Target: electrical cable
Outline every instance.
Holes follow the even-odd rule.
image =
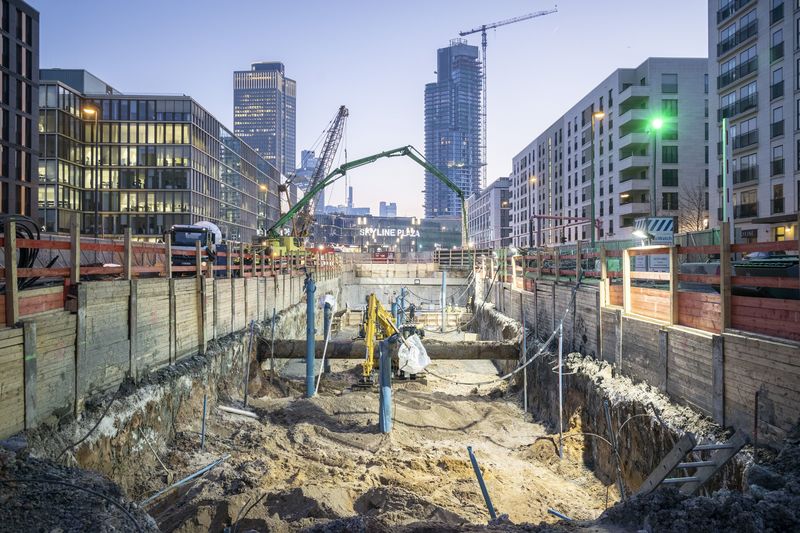
[[[579,276],[575,285],[572,290],[570,301],[566,308],[557,328],[552,332],[550,336],[541,347],[537,353],[525,363],[503,376],[488,381],[478,382],[461,382],[438,375],[426,368],[425,372],[445,381],[455,384],[473,386],[479,386],[488,385],[504,381],[512,377],[525,368],[544,353],[545,350],[555,338],[560,327],[562,327],[569,311],[574,304],[576,297],[577,290],[581,284],[582,276]],[[481,308],[482,310],[485,299],[483,300]]]
[[[29,217],[21,215],[12,214],[0,216],[0,232],[5,233],[5,228],[9,222],[16,222],[15,236],[19,239],[40,240],[41,238],[40,229],[36,221]],[[17,268],[33,268],[39,253],[39,248],[17,248]],[[25,278],[19,279],[17,283],[19,289],[23,289],[34,284],[39,278]],[[49,266],[51,266],[56,261],[52,261]]]
[[[97,428],[105,417],[109,410],[111,406],[118,397],[122,391],[122,387],[120,386],[115,393],[112,399],[108,404],[102,414],[95,424],[82,438],[63,449],[60,453],[55,459],[57,462],[68,450],[73,449],[81,443],[93,433]]]
[[[57,484],[84,491],[100,498],[108,502],[117,508],[122,511],[138,532],[145,533],[141,526],[131,513],[120,504],[108,496],[88,488],[75,484],[59,480],[28,478],[15,478],[13,479],[0,479],[0,484],[23,483]]]

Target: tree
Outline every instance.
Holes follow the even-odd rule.
[[[705,187],[699,183],[697,184],[686,184],[681,187],[679,195],[678,210],[678,233],[684,233],[701,231],[707,229],[708,223],[708,194]]]

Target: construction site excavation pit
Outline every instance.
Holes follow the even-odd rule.
[[[496,511],[516,524],[559,520],[546,509],[565,509],[575,519],[593,520],[618,498],[613,486],[596,478],[582,463],[581,450],[568,447],[565,461],[559,461],[553,436],[523,413],[518,396],[504,381],[488,386],[459,385],[448,381],[483,382],[496,378],[499,372],[491,361],[433,361],[432,373],[418,379],[393,382],[393,430],[383,435],[378,428],[378,391],[354,388],[362,373],[359,361],[334,359],[314,398],[304,398],[305,362],[275,356],[275,376],[270,380],[270,360],[262,361],[263,375],[252,380],[247,409],[256,417],[209,408],[204,449],[199,450],[200,417],[178,421],[174,439],[161,458],[165,466],[152,472],[152,477],[132,489],[132,498],[142,500],[165,486],[168,470],[175,481],[221,458],[226,459],[197,482],[156,499],[145,507],[162,531],[220,531],[232,525],[231,531],[296,531],[313,527],[339,527],[358,515],[385,529],[421,522],[455,527],[487,523],[490,519],[466,447],[472,445]],[[221,405],[243,409],[242,399],[233,386],[218,398]],[[344,328],[336,334],[336,339],[351,339],[357,330]]]

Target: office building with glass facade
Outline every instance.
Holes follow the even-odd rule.
[[[446,47],[437,51],[437,82],[426,84],[425,91],[425,157],[460,188],[467,197],[480,189],[481,161],[480,133],[481,123],[481,66],[478,56],[478,47],[467,45],[465,40],[455,39]],[[455,193],[437,179],[433,174],[425,172],[425,218],[461,216],[461,203]]]
[[[129,226],[135,238],[158,239],[175,224],[189,224],[208,219],[219,226],[224,238],[245,241],[257,240],[278,217],[278,171],[191,98],[187,96],[127,95],[115,91],[84,71],[51,69],[41,71],[39,138],[41,156],[38,167],[40,218],[48,231],[67,231],[74,215],[79,216],[82,233],[117,237]],[[68,84],[83,85],[74,80],[90,80],[84,89],[107,88],[101,93],[86,93]]]
[[[292,175],[296,167],[296,82],[285,76],[284,64],[277,62],[261,62],[252,64],[250,71],[234,71],[234,133],[251,146],[264,158],[286,176]]]
[[[37,165],[38,139],[33,129],[37,121],[38,107],[39,13],[24,2],[17,0],[2,0],[2,20],[0,26],[0,73],[2,92],[0,102],[0,206],[2,215],[11,213],[36,217],[37,175],[35,171]]]

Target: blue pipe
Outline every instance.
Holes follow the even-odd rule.
[[[492,520],[496,520],[497,516],[479,467],[471,446],[467,446],[468,453],[482,493],[491,518]]]
[[[379,341],[380,362],[380,374],[379,423],[381,432],[385,434],[390,433],[392,429],[392,401],[391,378],[391,358],[388,340]]]
[[[400,298],[399,315],[399,320],[398,327],[403,325],[405,321],[405,298],[406,288],[401,286]]]
[[[306,339],[306,398],[314,397],[315,385],[315,297],[316,285],[310,273],[308,273],[305,282],[305,289],[307,300],[307,316]]]
[[[326,302],[324,306],[324,316],[323,314],[324,322],[324,335],[328,336],[331,328],[332,308],[330,304]],[[324,364],[324,373],[330,373],[330,358],[326,357]]]
[[[547,511],[551,514],[557,517],[567,521],[573,521],[573,519],[556,510],[552,508],[548,508]]]

